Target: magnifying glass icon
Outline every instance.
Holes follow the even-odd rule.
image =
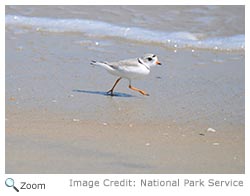
[[[7,178],[5,181],[5,185],[8,187],[13,187],[18,193],[19,191],[14,185],[14,180],[11,178]]]

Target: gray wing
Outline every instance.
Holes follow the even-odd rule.
[[[123,69],[127,67],[134,67],[138,66],[138,60],[135,58],[133,59],[122,60],[120,61],[107,63],[108,65],[115,69]]]

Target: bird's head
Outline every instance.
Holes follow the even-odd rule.
[[[161,64],[158,59],[158,57],[154,54],[145,54],[144,56],[139,59],[142,61],[142,62],[150,67],[157,66],[157,65],[161,65]]]

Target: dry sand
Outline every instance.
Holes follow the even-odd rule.
[[[188,124],[181,125],[164,122],[160,124],[144,123],[124,124],[126,123],[99,123],[95,121],[87,121],[67,118],[65,115],[35,109],[29,111],[12,107],[7,110],[6,133],[6,172],[9,173],[244,173],[244,132],[239,130],[235,127],[228,126],[227,130],[216,130],[203,128],[194,122],[193,129],[187,128]]]

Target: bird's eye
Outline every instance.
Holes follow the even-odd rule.
[[[152,61],[152,57],[151,59],[149,56],[148,61]]]

